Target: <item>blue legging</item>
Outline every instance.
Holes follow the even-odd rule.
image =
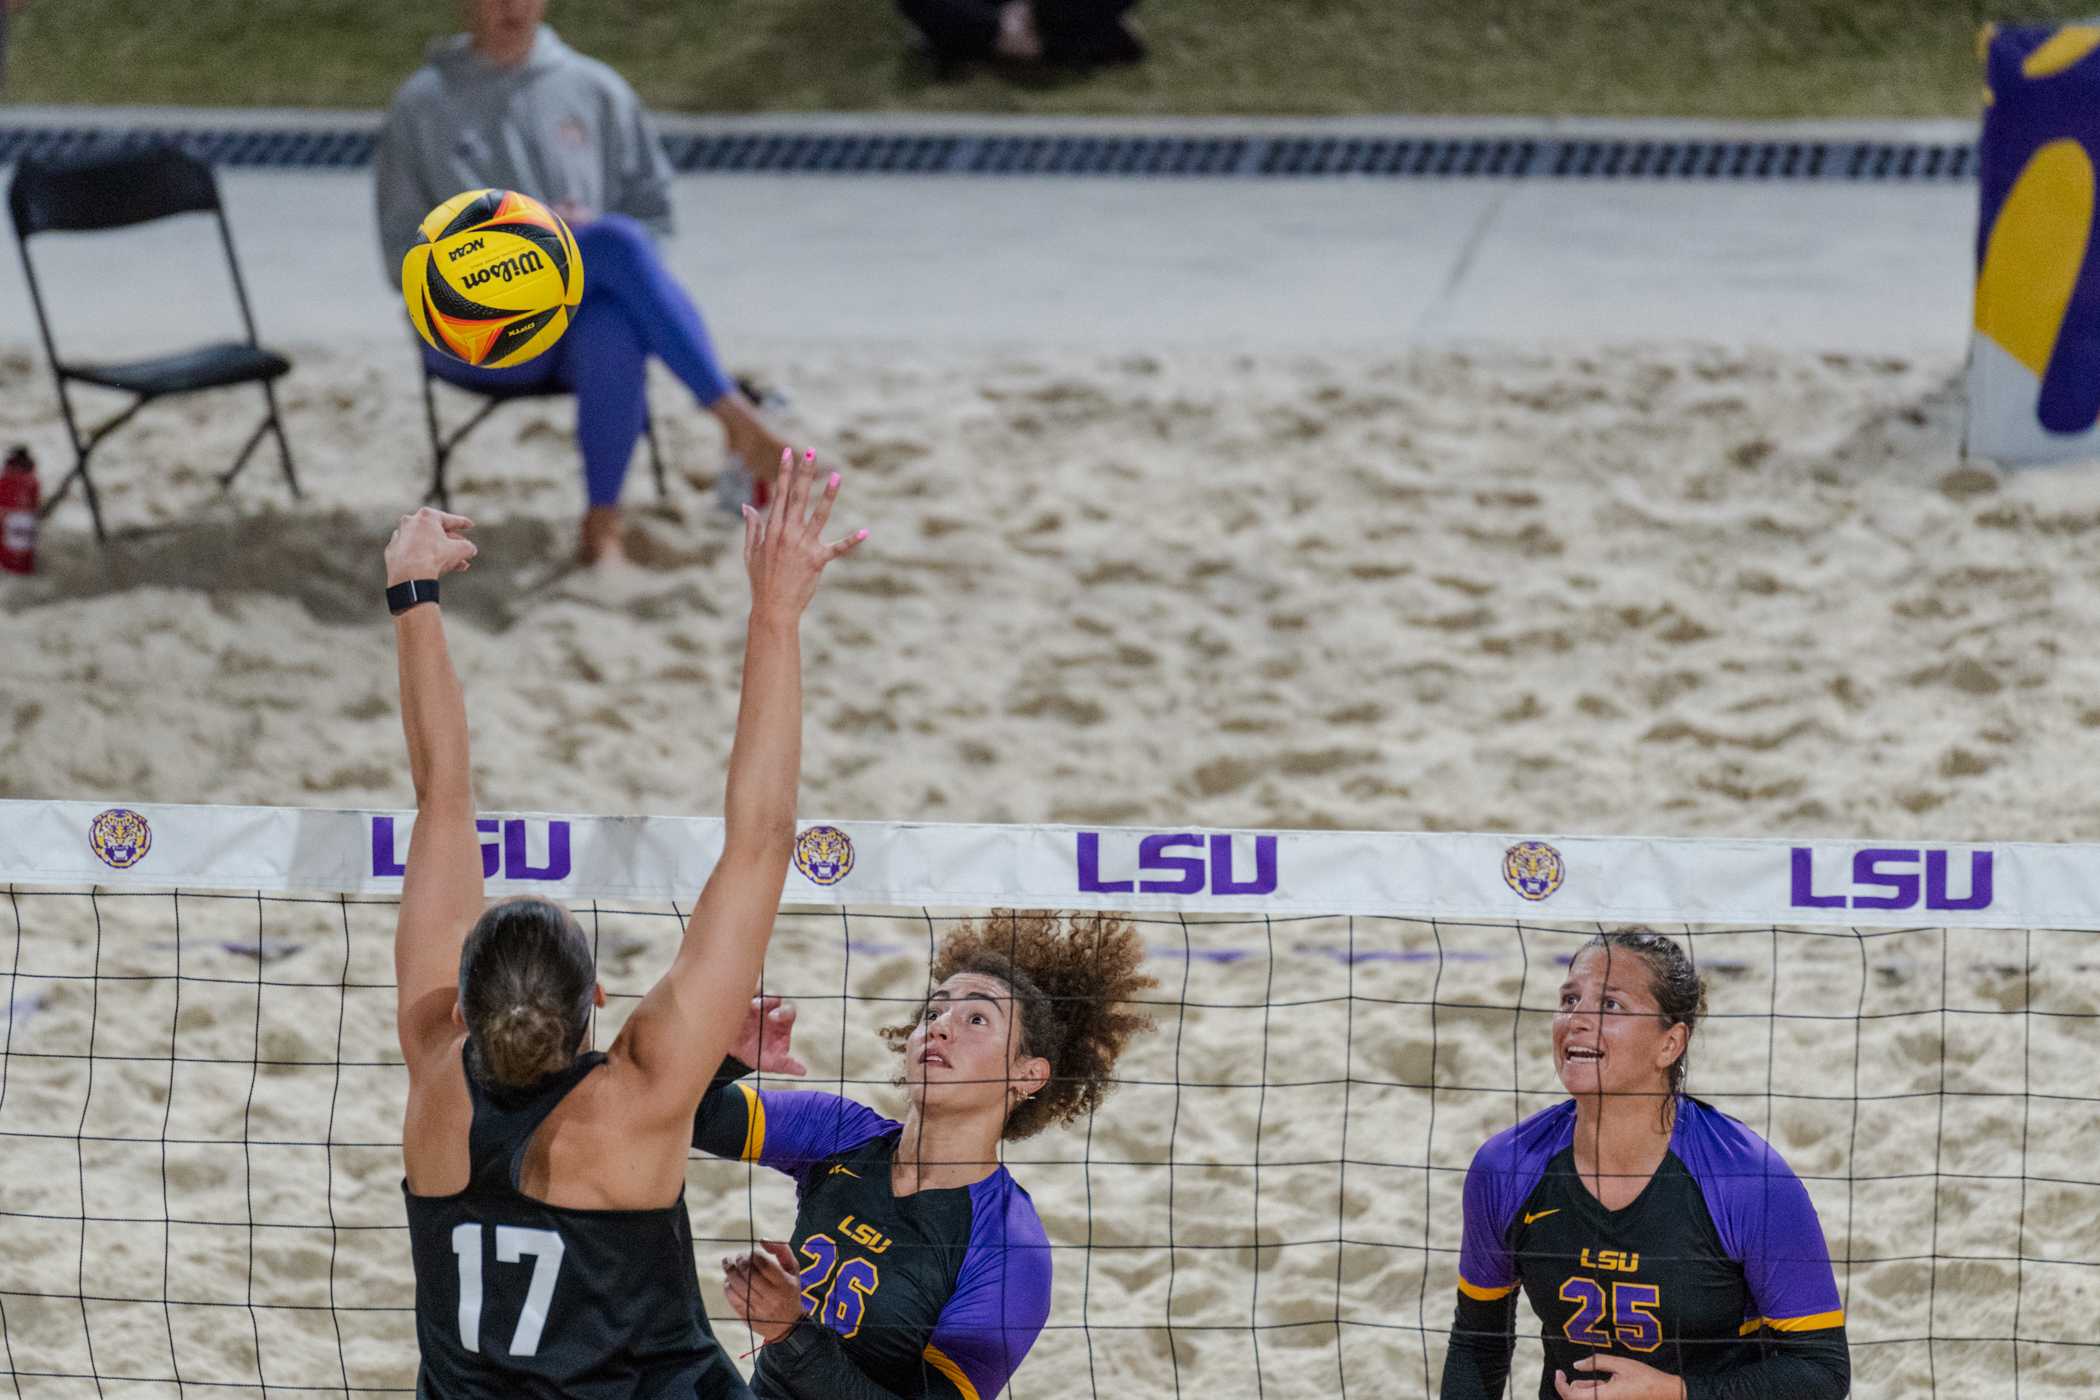
[[[579,439],[589,504],[595,506],[615,505],[646,417],[645,370],[647,355],[654,353],[708,408],[730,391],[731,383],[720,367],[699,309],[667,270],[646,230],[632,219],[612,213],[573,229],[585,271],[584,296],[569,328],[553,348],[526,364],[496,369],[475,368],[425,347],[425,363],[437,377],[469,389],[558,385],[576,395]]]

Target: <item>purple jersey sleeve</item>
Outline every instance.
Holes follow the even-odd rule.
[[[1052,1267],[1048,1239],[1029,1196],[1003,1167],[971,1187],[972,1229],[954,1291],[941,1311],[923,1354],[930,1373],[944,1377],[963,1400],[990,1400],[1004,1388],[1047,1322],[1051,1305]]]
[[[895,1129],[897,1123],[854,1101],[825,1092],[756,1090],[739,1082],[732,1087],[744,1100],[745,1128],[742,1158],[799,1177],[807,1168]]]
[[[1680,1120],[1672,1147],[1697,1181],[1726,1253],[1743,1267],[1751,1300],[1746,1327],[1767,1326],[1786,1333],[1844,1326],[1843,1311],[1819,1218],[1805,1187],[1775,1149],[1744,1124],[1703,1103],[1687,1099],[1680,1103]]]
[[[1510,1224],[1543,1175],[1548,1162],[1571,1141],[1574,1112],[1572,1101],[1540,1112],[1489,1139],[1476,1153],[1466,1175],[1463,1196],[1463,1218],[1458,1285],[1461,1292],[1475,1300],[1493,1302],[1511,1294],[1519,1282],[1517,1262],[1508,1245]]]

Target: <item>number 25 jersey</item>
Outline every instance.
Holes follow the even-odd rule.
[[[1684,1378],[1690,1397],[1778,1396],[1801,1400],[1844,1394],[1848,1376],[1842,1309],[1820,1224],[1806,1190],[1776,1151],[1742,1123],[1697,1100],[1680,1097],[1669,1150],[1638,1196],[1621,1209],[1607,1209],[1581,1181],[1574,1166],[1575,1104],[1570,1100],[1489,1139],[1476,1155],[1465,1179],[1458,1313],[1442,1391],[1445,1400],[1500,1394],[1513,1345],[1514,1293],[1520,1286],[1543,1327],[1544,1363],[1538,1394],[1553,1400],[1555,1370],[1575,1381],[1604,1376],[1571,1368],[1586,1356],[1611,1353]]]

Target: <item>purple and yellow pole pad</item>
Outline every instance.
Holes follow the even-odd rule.
[[[1969,361],[1968,454],[2014,464],[2100,456],[2100,250],[2094,247],[2096,159],[2100,159],[2100,22],[2052,27],[1988,26],[1978,40],[1986,72],[1985,112],[1979,150],[1981,196],[1974,338]]]

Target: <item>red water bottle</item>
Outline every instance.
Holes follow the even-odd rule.
[[[33,459],[25,446],[17,445],[11,449],[0,472],[0,570],[22,574],[33,573],[40,490]]]

